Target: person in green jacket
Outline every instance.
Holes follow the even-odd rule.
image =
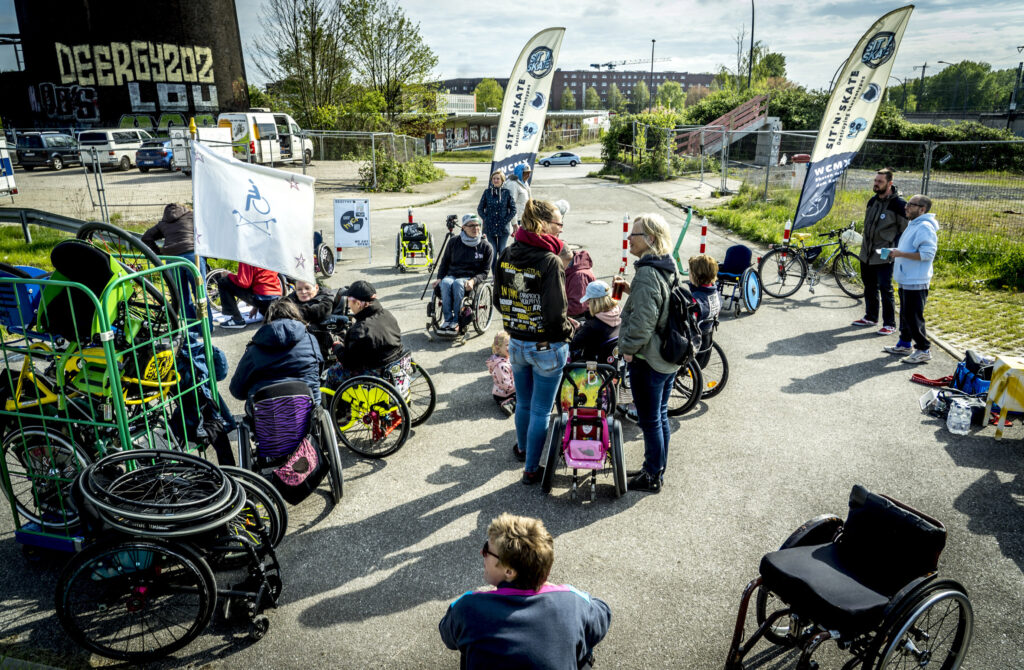
[[[658,493],[662,485],[670,436],[668,416],[668,403],[679,366],[664,360],[660,354],[661,334],[666,330],[671,286],[675,275],[675,266],[669,254],[670,242],[668,225],[659,214],[641,214],[634,220],[629,238],[629,252],[640,259],[634,263],[635,275],[631,284],[619,275],[614,280],[629,297],[622,312],[618,348],[627,363],[638,422],[644,437],[645,456],[642,468],[629,473],[628,489]]]

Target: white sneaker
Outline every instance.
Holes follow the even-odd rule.
[[[915,351],[901,360],[901,362],[911,364],[920,364],[928,362],[932,358],[929,350],[915,350]]]
[[[893,346],[887,346],[883,348],[884,351],[890,354],[905,356],[912,353],[913,349],[910,347],[899,346],[898,344]]]

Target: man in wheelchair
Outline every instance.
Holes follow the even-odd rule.
[[[368,281],[358,280],[339,293],[346,298],[349,311],[352,315],[352,323],[345,333],[344,340],[334,345],[333,352],[338,362],[328,370],[327,385],[335,389],[347,378],[366,371],[379,369],[401,357],[403,352],[400,327],[394,316],[382,306],[376,295],[376,289]]]
[[[465,296],[486,280],[493,262],[493,249],[481,234],[481,223],[477,214],[466,214],[462,220],[462,230],[458,237],[452,239],[446,246],[438,268],[438,279],[435,283],[435,289],[440,289],[443,321],[437,334],[453,336],[457,334],[458,324],[458,314]]]

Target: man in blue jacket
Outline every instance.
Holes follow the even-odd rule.
[[[900,303],[900,339],[896,345],[884,348],[888,353],[906,356],[900,361],[910,364],[920,364],[931,360],[930,345],[926,332],[923,312],[933,272],[932,264],[937,250],[937,233],[939,225],[934,215],[929,212],[932,202],[927,196],[915,195],[906,204],[907,215],[911,220],[899,240],[897,247],[889,250],[889,256],[894,259],[894,277],[897,283]]]
[[[497,589],[465,593],[452,603],[438,627],[446,647],[461,651],[460,668],[496,670],[525,668],[559,670],[589,667],[592,662],[592,650],[607,634],[611,618],[610,609],[606,603],[570,586],[548,584],[547,579],[554,559],[553,539],[541,520],[504,513],[492,521],[481,553],[486,581]]]

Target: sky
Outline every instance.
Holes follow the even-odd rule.
[[[421,35],[438,57],[435,79],[488,76],[507,77],[527,40],[543,27],[562,26],[567,28],[557,66],[566,69],[585,69],[595,62],[651,58],[651,39],[655,39],[655,57],[672,59],[654,64],[654,71],[716,72],[720,65],[736,67],[735,35],[744,28],[749,41],[750,0],[529,0],[476,4],[458,0],[398,0],[408,17],[420,23]],[[928,75],[946,66],[935,61],[985,60],[996,69],[1015,67],[1024,57],[1016,48],[1024,45],[1024,3],[1019,0],[925,0],[916,5],[892,72],[899,79],[921,75],[916,67],[928,62]],[[754,37],[786,56],[788,78],[810,88],[826,88],[834,73],[873,21],[901,4],[874,0],[756,0]],[[235,0],[250,83],[265,83],[252,61],[252,45],[262,32],[257,18],[261,0]],[[0,33],[16,32],[12,0],[0,0]],[[9,48],[0,48],[0,68],[10,68],[13,61]],[[626,68],[648,70],[649,63]]]

